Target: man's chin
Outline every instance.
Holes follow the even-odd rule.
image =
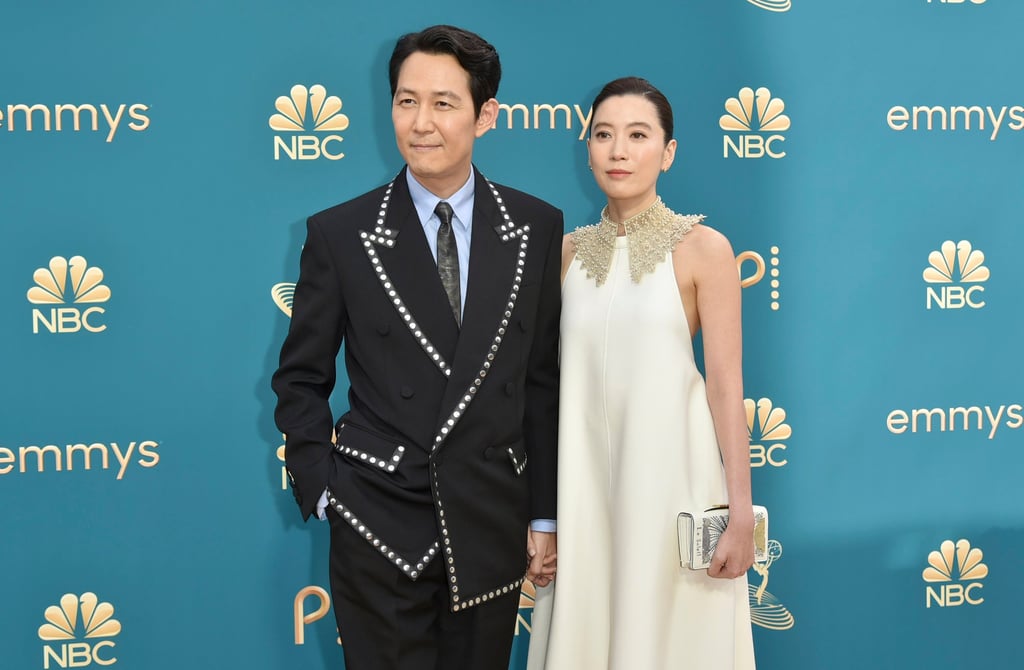
[[[446,178],[444,177],[453,171],[449,169],[445,169],[430,162],[417,161],[408,162],[410,172],[421,182]]]

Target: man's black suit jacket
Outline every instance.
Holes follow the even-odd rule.
[[[443,560],[452,610],[458,611],[506,593],[521,586],[527,564],[526,537],[530,518],[556,518],[559,292],[562,212],[531,196],[487,181],[476,169],[469,274],[461,327],[456,324],[409,192],[404,169],[390,184],[309,218],[290,327],[272,383],[278,397],[276,423],[286,437],[286,465],[303,518],[308,518],[325,488],[329,490],[331,507],[399,569],[415,580],[430,561]],[[335,425],[328,401],[335,384],[335,360],[343,341],[350,410]]]

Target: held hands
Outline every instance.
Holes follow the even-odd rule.
[[[554,580],[557,562],[557,548],[556,533],[541,532],[541,531],[528,530],[527,547],[530,560],[527,573],[527,578],[538,587],[543,587],[548,585]],[[751,544],[751,555],[753,555],[753,548]]]
[[[727,527],[719,539],[710,564],[708,568],[708,576],[715,578],[729,579],[742,576],[754,563],[753,518],[752,513],[736,515],[730,510],[730,519]]]

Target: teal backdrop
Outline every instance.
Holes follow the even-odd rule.
[[[22,670],[76,667],[306,669],[344,668],[327,594],[327,528],[302,521],[282,478],[282,437],[274,425],[270,379],[285,332],[306,216],[384,183],[402,167],[390,125],[386,63],[396,36],[435,23],[455,23],[479,32],[499,47],[504,68],[497,127],[477,142],[476,162],[489,178],[538,195],[564,209],[567,230],[596,221],[603,201],[586,168],[584,137],[590,101],[604,82],[629,73],[650,78],[674,103],[679,153],[658,191],[676,211],[702,213],[732,241],[744,286],[744,370],[755,500],[771,509],[772,557],[749,572],[758,666],[790,670],[885,668],[1020,668],[1016,629],[1024,550],[1022,360],[1024,90],[1019,47],[1024,5],[1016,0],[710,0],[482,3],[461,1],[360,3],[334,1],[133,3],[111,0],[79,3],[6,3],[0,19],[0,333],[4,370],[0,402],[0,668]],[[532,611],[531,591],[522,594],[512,668],[524,668]]]

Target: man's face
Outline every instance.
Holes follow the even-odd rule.
[[[405,60],[399,71],[392,109],[392,116],[398,148],[416,179],[430,191],[443,198],[449,196],[464,184],[470,173],[474,140],[490,129],[497,111],[497,102],[491,98],[482,108],[479,117],[475,114],[469,83],[469,75],[452,55],[415,52]]]

